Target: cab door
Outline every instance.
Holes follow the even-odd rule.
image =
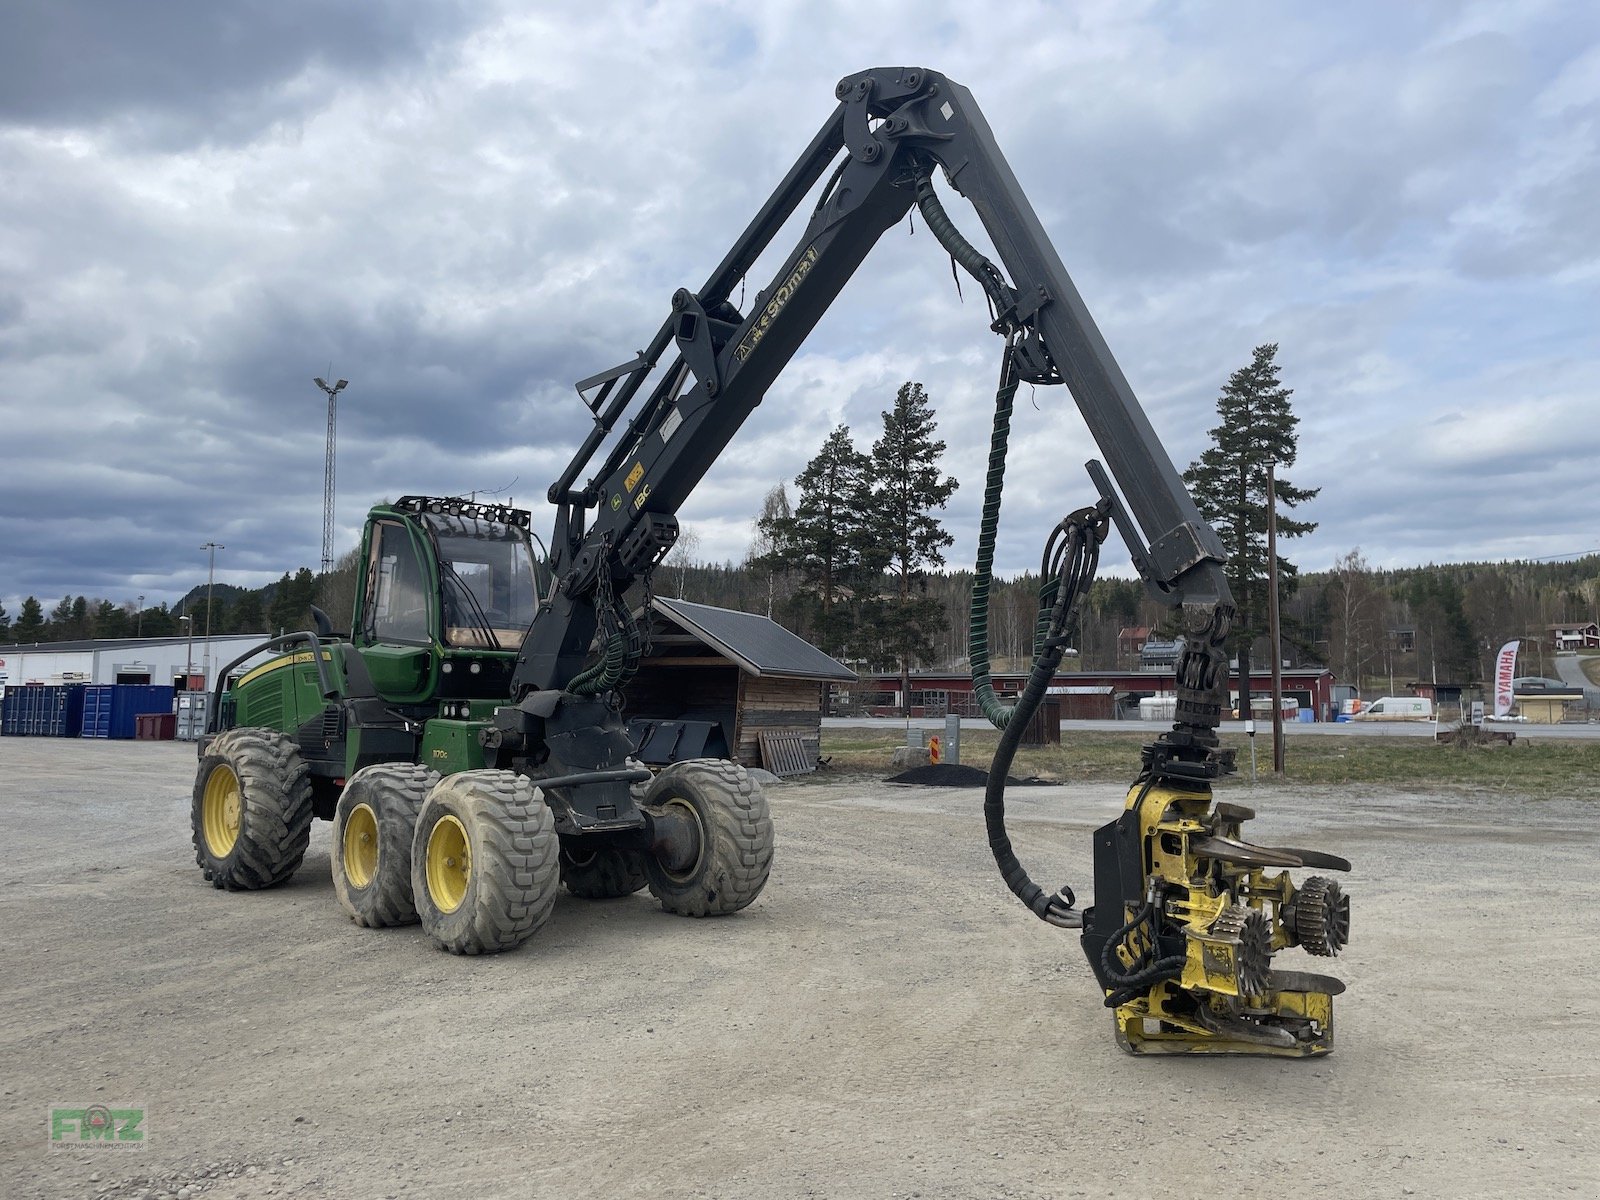
[[[353,634],[378,695],[395,703],[416,703],[433,696],[437,667],[437,631],[439,627],[437,573],[426,545],[415,529],[405,522],[381,520],[373,526],[366,563],[361,620]]]

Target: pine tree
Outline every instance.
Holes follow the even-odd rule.
[[[126,637],[128,633],[126,612],[108,599],[101,599],[95,603],[92,620],[94,637],[98,639],[112,639]]]
[[[1266,541],[1268,510],[1268,466],[1293,467],[1297,454],[1297,418],[1289,407],[1292,390],[1280,385],[1276,342],[1255,347],[1251,364],[1232,373],[1216,404],[1221,423],[1209,432],[1214,444],[1183,474],[1201,512],[1215,528],[1229,557],[1227,572],[1237,609],[1231,642],[1239,658],[1240,714],[1249,716],[1250,646],[1265,632],[1267,621]],[[1317,524],[1289,518],[1282,512],[1314,497],[1319,489],[1296,488],[1279,474],[1274,487],[1278,503],[1277,532],[1280,541],[1310,533]],[[1293,595],[1299,569],[1279,554],[1278,564],[1280,596]]]
[[[253,591],[243,591],[229,613],[227,619],[227,627],[231,633],[262,633],[266,626],[266,619],[263,614],[260,595]]]
[[[892,410],[882,412],[883,433],[872,449],[873,490],[872,527],[875,542],[888,557],[887,568],[896,588],[893,597],[874,607],[880,652],[901,668],[902,702],[909,713],[909,674],[912,662],[929,660],[934,653],[934,637],[945,629],[947,621],[942,605],[926,596],[927,568],[944,566],[943,549],[955,541],[932,514],[943,507],[959,485],[954,477],[940,476],[938,465],[947,443],[934,437],[937,422],[921,383],[907,382],[900,386]]]
[[[18,617],[13,625],[13,635],[17,643],[36,643],[43,639],[47,627],[41,604],[36,597],[30,595],[24,600]]]
[[[52,642],[69,640],[72,620],[72,597],[68,593],[50,612],[47,629],[45,636]]]
[[[286,571],[273,587],[267,611],[268,632],[275,636],[300,628],[295,622],[292,589],[292,575]]]
[[[799,498],[791,517],[775,519],[770,525],[776,548],[773,561],[794,572],[801,582],[791,604],[819,647],[834,656],[851,654],[860,644],[859,598],[864,586],[884,563],[873,542],[871,523],[870,459],[855,448],[846,425],[833,429],[819,452],[795,480]]]

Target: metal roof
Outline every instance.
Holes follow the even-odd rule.
[[[679,599],[654,596],[651,605],[658,614],[737,663],[744,670],[759,677],[783,677],[854,682],[858,676],[852,670],[765,616],[693,603]]]
[[[0,645],[0,654],[52,653],[131,649],[145,647],[183,645],[187,642],[199,643],[203,638],[197,633],[192,639],[185,635],[80,640],[38,643],[20,643]],[[222,634],[211,634],[211,643],[241,640],[265,641],[270,634],[237,633]]]

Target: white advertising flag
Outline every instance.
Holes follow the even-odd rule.
[[[1513,703],[1513,682],[1516,656],[1521,640],[1514,640],[1505,644],[1500,650],[1497,658],[1495,674],[1494,706],[1493,713],[1496,718],[1507,716]]]

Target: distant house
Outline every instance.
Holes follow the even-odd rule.
[[[1122,628],[1119,632],[1117,642],[1118,663],[1131,663],[1138,658],[1144,645],[1149,638],[1151,631],[1148,626],[1137,625]]]
[[[656,596],[649,613],[651,649],[625,690],[627,713],[642,741],[640,756],[657,764],[705,755],[726,756],[745,765],[775,769],[784,764],[767,760],[766,749],[804,758],[806,770],[816,767],[825,687],[854,684],[856,673],[764,616]]]
[[[1183,643],[1178,640],[1163,640],[1152,638],[1144,643],[1139,654],[1139,670],[1144,671],[1169,671],[1174,668],[1180,655]]]
[[[1416,637],[1415,630],[1412,626],[1387,629],[1387,637],[1390,647],[1398,653],[1410,653],[1416,650]]]
[[[1600,648],[1600,623],[1588,622],[1557,623],[1546,626],[1549,643],[1555,650],[1570,650]]]

